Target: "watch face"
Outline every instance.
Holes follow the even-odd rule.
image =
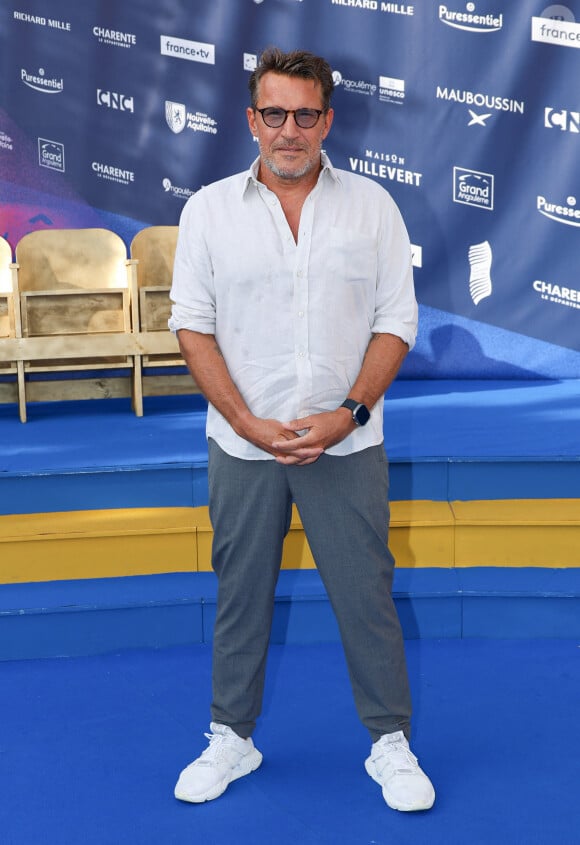
[[[359,426],[364,426],[368,421],[370,417],[370,413],[366,406],[360,404],[356,409],[354,413],[355,420]]]

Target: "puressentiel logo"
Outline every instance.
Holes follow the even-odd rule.
[[[573,13],[565,6],[556,5],[548,7],[539,17],[532,17],[531,24],[531,40],[561,46],[580,48],[580,24],[576,23]]]
[[[494,210],[494,175],[487,173],[459,167],[453,167],[453,202],[489,210]]]
[[[54,77],[47,75],[44,68],[39,68],[37,72],[29,73],[25,68],[21,68],[21,80],[25,85],[34,90],[43,93],[61,93],[64,88],[64,82],[63,78]]]
[[[38,144],[39,166],[47,168],[61,172],[65,172],[65,163],[64,146],[62,143],[38,137]]]
[[[476,4],[472,2],[468,2],[464,10],[450,9],[447,5],[439,4],[439,20],[443,23],[451,27],[461,30],[483,34],[496,32],[502,29],[503,23],[503,14],[480,14],[476,12]]]
[[[568,196],[565,204],[560,204],[552,202],[542,196],[537,196],[537,210],[544,216],[556,222],[576,227],[580,227],[580,208],[577,207],[577,199],[573,196]]]
[[[160,35],[160,40],[161,46],[160,51],[162,55],[198,62],[210,64],[215,64],[215,44],[193,41],[164,35]]]

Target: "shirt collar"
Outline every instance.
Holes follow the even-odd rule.
[[[257,178],[260,160],[259,155],[252,163],[243,180],[242,195],[245,195],[250,185],[257,187],[261,184]],[[340,184],[340,178],[326,153],[322,150],[321,157],[321,162],[322,166],[318,181],[329,178]]]

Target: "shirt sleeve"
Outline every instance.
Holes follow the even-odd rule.
[[[205,200],[202,190],[188,200],[182,212],[180,219],[171,290],[172,310],[168,325],[170,330],[175,332],[181,329],[187,329],[205,334],[215,334],[216,319],[214,279],[212,265],[203,223],[206,216],[204,212]]]
[[[399,337],[412,349],[416,341],[418,321],[418,309],[415,293],[412,266],[411,243],[401,214],[390,194],[386,193],[383,222],[379,239],[378,272],[375,317],[372,329],[373,333],[388,333]]]

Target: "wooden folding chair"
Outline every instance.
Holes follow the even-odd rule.
[[[130,396],[137,416],[143,414],[140,371],[141,365],[140,350],[132,328],[138,321],[133,276],[125,245],[119,236],[107,229],[39,230],[24,236],[16,246],[18,292],[22,325],[22,339],[15,342],[18,360],[23,361],[24,383],[24,405],[21,409],[21,419],[26,420],[26,401],[68,400]],[[48,372],[54,376],[47,380],[30,380],[29,375]],[[87,371],[87,377],[71,377],[73,371]]]
[[[178,230],[178,226],[151,226],[143,229],[134,237],[130,247],[130,253],[135,272],[139,306],[139,340],[141,347],[147,350],[142,359],[143,369],[143,395],[187,394],[199,391],[190,375],[185,370],[185,363],[180,353],[177,340],[167,327],[171,309],[170,292]]]

